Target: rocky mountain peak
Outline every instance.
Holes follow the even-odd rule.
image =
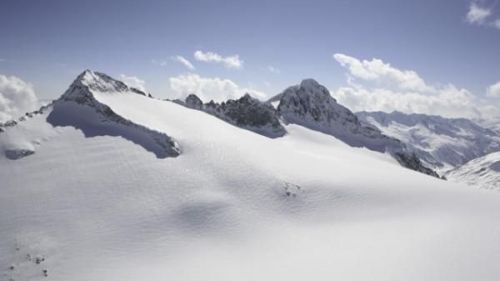
[[[193,94],[189,94],[185,99],[185,106],[186,106],[190,108],[201,110],[203,106],[203,102],[197,95]]]
[[[331,97],[329,90],[325,87],[317,82],[316,80],[312,79],[306,79],[302,80],[299,86],[299,89],[311,95],[319,96],[325,98],[330,98],[334,100],[334,101],[336,100]]]
[[[414,152],[408,149],[404,143],[395,138],[390,137],[384,134],[376,127],[366,122],[362,122],[353,112],[338,103],[330,94],[327,88],[323,86],[313,79],[305,79],[298,85],[287,88],[284,92],[269,100],[268,103],[273,103],[278,102],[277,111],[284,122],[296,124],[331,135],[351,146],[358,147],[365,147],[371,150],[390,154],[403,166],[429,175],[438,176],[435,172],[424,166]]]
[[[313,123],[316,129],[328,130],[337,130],[343,127],[347,130],[353,130],[360,126],[358,118],[349,110],[336,102],[336,101],[330,94],[327,88],[321,85],[316,81],[312,79],[305,79],[298,85],[287,88],[284,92],[278,95],[279,103],[277,108],[282,117],[287,121],[291,123],[297,123],[303,125],[310,125]]]
[[[146,96],[145,93],[135,88],[127,86],[126,84],[103,73],[90,70],[85,70],[79,75],[77,77],[60,99],[68,101],[69,100],[75,101],[78,103],[84,103],[92,106],[93,93],[97,92],[102,93],[124,93],[129,92]]]

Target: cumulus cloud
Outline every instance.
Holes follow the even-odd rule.
[[[470,24],[481,26],[492,27],[500,30],[500,18],[494,14],[496,13],[493,8],[495,5],[491,3],[489,8],[485,4],[486,1],[474,0],[470,2],[468,11],[466,17],[466,22]]]
[[[187,69],[191,70],[195,70],[195,68],[191,62],[187,59],[184,57],[179,55],[172,58],[173,60],[180,63],[186,67]]]
[[[493,97],[500,97],[500,81],[496,83],[488,87],[488,88],[487,92],[488,96]]]
[[[354,111],[384,111],[386,112],[399,111],[407,113],[421,113],[435,115],[440,115],[455,118],[463,117],[472,118],[483,118],[497,115],[499,109],[472,95],[468,90],[460,89],[452,85],[448,85],[436,94],[432,95],[427,95],[416,92],[396,92],[386,89],[368,89],[361,86],[353,87],[343,87],[338,89],[334,94],[338,101]]]
[[[129,76],[124,74],[120,74],[120,79],[126,84],[130,87],[132,87],[144,92],[147,92],[147,90],[145,86],[145,81],[135,76]]]
[[[197,74],[186,74],[169,78],[170,87],[174,98],[183,98],[192,93],[196,94],[205,102],[212,100],[219,102],[230,98],[233,99],[240,97],[247,93],[256,98],[264,99],[266,95],[259,91],[239,86],[234,82],[228,79],[224,79],[216,77],[212,78],[202,77]]]
[[[32,85],[15,76],[10,76],[0,75],[0,122],[4,122],[19,117],[25,113],[35,110],[39,106],[37,98]]]
[[[473,2],[470,3],[469,9],[467,14],[466,17],[467,22],[471,23],[472,24],[483,24],[488,17],[491,16],[492,12],[491,9],[485,8],[487,7],[482,7],[477,3],[473,1]]]
[[[415,71],[398,69],[379,59],[361,60],[345,55],[337,54],[333,56],[346,70],[348,75],[347,86],[340,88],[333,94],[340,102],[355,111],[383,111],[390,112],[395,110],[407,113],[421,113],[457,117],[480,118],[489,117],[497,114],[498,108],[489,104],[485,99],[475,96],[467,90],[450,84],[444,86],[428,85]]]
[[[424,81],[415,71],[407,70],[400,70],[391,66],[390,64],[386,63],[379,59],[374,58],[370,60],[362,60],[343,54],[338,53],[333,55],[333,58],[349,71],[350,75],[355,78],[376,83],[379,86],[395,86],[399,89],[404,90],[409,90],[426,91],[430,90]]]
[[[234,55],[225,57],[213,52],[204,52],[200,50],[196,50],[194,54],[195,59],[199,61],[213,63],[218,63],[223,64],[226,68],[235,69],[241,69],[243,66],[244,61],[240,60],[239,55]]]

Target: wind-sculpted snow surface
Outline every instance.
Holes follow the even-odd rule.
[[[55,127],[46,122],[48,111],[6,130],[0,137],[2,145],[8,139],[25,139],[36,144],[36,154],[14,161],[0,155],[0,280],[50,280],[57,281],[120,280],[174,280],[178,281],[215,280],[220,281],[245,280],[364,280],[468,280],[496,281],[500,275],[498,264],[500,253],[499,234],[500,195],[440,180],[403,168],[391,156],[366,149],[354,148],[329,135],[294,124],[286,125],[287,135],[274,139],[241,129],[201,111],[135,94],[95,91],[93,97],[122,118],[149,129],[174,136],[182,146],[182,157],[159,159],[126,139],[107,135],[89,138],[73,126]],[[96,108],[69,100],[61,102],[63,110],[84,109],[83,115],[115,124],[107,115],[94,114]]]
[[[494,131],[481,126],[468,119],[453,119],[421,114],[407,114],[399,112],[386,113],[382,112],[361,112],[357,114],[359,118],[379,128],[385,134],[392,137],[398,138],[417,151],[417,155],[431,165],[446,170],[462,165],[471,160],[485,155],[500,150],[500,134]]]

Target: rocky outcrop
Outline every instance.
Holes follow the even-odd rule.
[[[443,179],[447,179],[444,176],[442,177],[433,170],[423,165],[422,161],[420,160],[414,152],[413,153],[395,152],[394,154],[393,152],[393,157],[397,160],[400,165],[409,169],[413,170],[432,176]]]
[[[4,151],[5,155],[8,159],[15,160],[23,158],[30,155],[34,154],[35,152],[34,150],[26,149],[8,149]]]
[[[185,100],[185,106],[193,109],[202,110],[203,108],[203,102],[199,97],[194,94],[191,94],[187,96]]]
[[[16,120],[10,120],[4,123],[0,123],[0,133],[5,132],[7,128],[13,127],[20,123],[32,118],[37,115],[41,114],[50,108],[51,108],[52,103],[49,103],[49,104],[42,106],[37,110],[30,112],[27,113]]]
[[[217,103],[213,101],[203,104],[200,98],[193,94],[190,94],[182,104],[187,107],[194,109],[200,110],[215,116],[231,124],[241,128],[246,129],[265,136],[273,138],[280,137],[286,134],[285,128],[281,125],[277,111],[270,105],[253,98],[248,93],[236,100],[230,100],[221,103]]]

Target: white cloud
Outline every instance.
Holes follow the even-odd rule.
[[[227,68],[241,69],[243,66],[244,61],[240,60],[239,55],[235,55],[224,57],[216,53],[212,52],[205,52],[198,50],[197,49],[194,54],[195,59],[199,61],[206,62],[217,63],[221,63]]]
[[[269,65],[267,68],[270,72],[275,74],[279,74],[281,73],[280,69],[276,68],[276,67]]]
[[[500,97],[500,81],[488,87],[487,94],[488,96],[493,97]]]
[[[225,100],[238,98],[247,93],[256,98],[262,99],[267,97],[265,94],[259,91],[239,86],[234,82],[228,79],[224,79],[216,77],[212,78],[202,77],[197,74],[186,74],[169,78],[170,87],[174,98],[183,98],[189,94],[193,93],[200,97],[205,102],[212,100],[219,102]]]
[[[467,22],[471,23],[472,24],[483,24],[485,21],[492,13],[491,9],[486,8],[481,6],[477,3],[473,1],[470,4],[468,12],[466,16]]]
[[[15,76],[8,76],[0,75],[0,122],[4,122],[19,117],[25,113],[35,110],[39,106],[37,97],[36,96],[32,85]]]
[[[374,58],[370,60],[359,60],[353,57],[346,55],[337,53],[332,56],[342,66],[348,69],[349,73],[352,77],[372,82],[380,86],[395,86],[399,89],[404,90],[411,90],[426,91],[430,90],[424,81],[415,71],[407,70],[400,70],[391,66],[390,64],[386,63],[379,59]]]
[[[497,115],[498,111],[496,107],[489,105],[466,90],[457,88],[452,85],[448,85],[436,94],[432,95],[427,95],[416,92],[396,92],[386,89],[368,89],[361,86],[355,87],[343,87],[337,90],[334,95],[340,103],[355,111],[384,111],[386,112],[399,111],[407,113],[420,113],[453,117],[481,118]]]
[[[335,54],[335,58],[348,72],[348,86],[339,88],[334,94],[340,103],[345,105],[354,111],[383,111],[390,112],[395,110],[407,113],[421,113],[454,117],[482,118],[497,115],[498,108],[489,104],[486,100],[476,96],[465,89],[459,88],[451,84],[443,86],[428,85],[415,71],[405,70],[400,70],[378,59],[373,59],[369,61],[361,61],[350,56]]]
[[[187,59],[184,57],[179,55],[172,58],[172,59],[180,63],[190,70],[195,70],[195,68],[191,62]]]
[[[145,81],[135,76],[128,76],[124,74],[120,74],[120,79],[126,84],[130,87],[132,87],[144,92],[147,93],[147,90],[145,86]]]

